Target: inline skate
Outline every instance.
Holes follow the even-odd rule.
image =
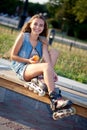
[[[33,80],[32,78],[30,82],[26,82],[24,85],[24,87],[29,88],[29,90],[33,91],[33,92],[38,94],[40,96],[44,96],[46,94],[47,88],[46,90],[46,85],[39,80],[37,79],[39,78],[33,78]]]

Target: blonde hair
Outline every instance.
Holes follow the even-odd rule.
[[[41,32],[40,36],[44,36],[47,37],[48,33],[48,28],[47,23],[45,19],[42,15],[38,14],[34,15],[27,23],[25,23],[21,30],[23,32],[27,32],[31,33],[31,30],[30,25],[35,18],[38,18],[43,20],[44,22],[44,29],[42,33]]]

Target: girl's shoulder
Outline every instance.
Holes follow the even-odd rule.
[[[44,45],[48,45],[48,41],[47,37],[43,36],[41,36],[39,37],[39,41],[41,41]]]

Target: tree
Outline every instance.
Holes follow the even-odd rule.
[[[77,20],[81,23],[85,21],[86,19],[87,21],[87,0],[77,0],[74,7],[73,8],[73,13],[76,17],[76,21]]]
[[[78,21],[80,23],[85,22],[83,21],[87,20],[87,0],[49,0],[48,4],[47,6],[50,13],[53,18],[54,16],[55,20],[56,18],[61,19],[65,18],[70,21],[75,21],[73,22]]]
[[[15,13],[17,6],[21,6],[20,7],[22,6],[22,2],[19,0],[10,0],[6,1],[8,0],[2,0],[4,1],[1,0],[0,3],[0,12],[7,13],[10,15],[16,14]]]

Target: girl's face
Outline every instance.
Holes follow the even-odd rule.
[[[43,20],[39,18],[35,18],[35,20],[34,18],[31,24],[30,23],[31,33],[38,35],[42,33],[44,29],[44,21]]]

